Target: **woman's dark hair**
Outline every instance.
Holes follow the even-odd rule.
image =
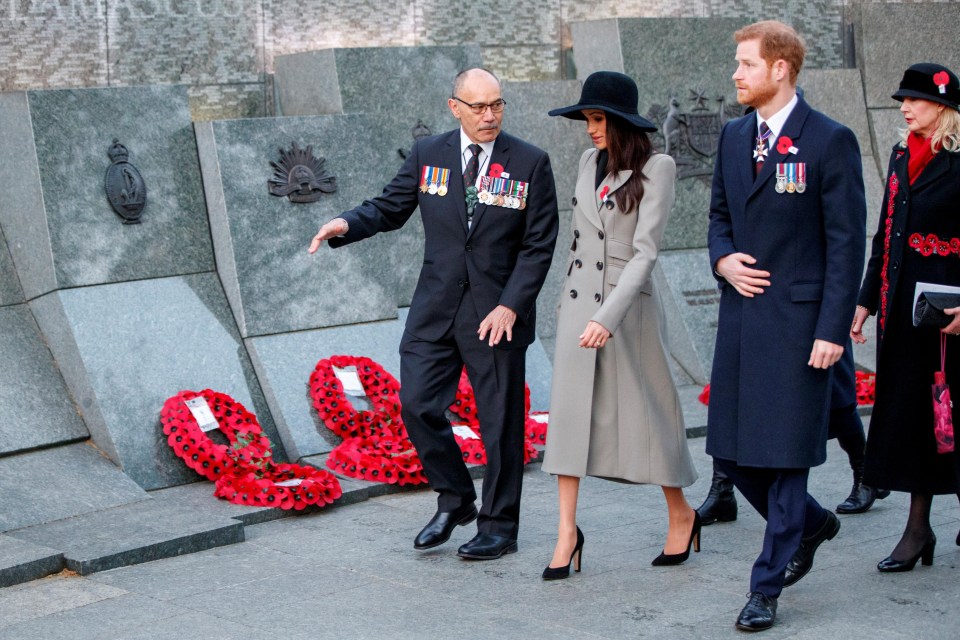
[[[652,144],[646,132],[641,131],[618,116],[605,112],[606,120],[606,143],[608,154],[607,172],[615,174],[626,169],[633,172],[629,180],[614,194],[618,208],[624,213],[639,205],[644,193],[643,180],[646,176],[641,171],[653,152]]]

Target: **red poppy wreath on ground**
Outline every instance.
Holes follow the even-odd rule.
[[[214,495],[237,504],[276,507],[284,509],[302,509],[309,505],[327,505],[343,495],[338,480],[328,471],[295,464],[275,463],[272,459],[272,448],[255,415],[229,396],[207,389],[200,392],[185,390],[168,399],[161,410],[161,425],[171,448],[189,467],[216,484]],[[186,403],[201,397],[216,422],[216,427],[227,439],[228,445],[217,444],[202,429]]]

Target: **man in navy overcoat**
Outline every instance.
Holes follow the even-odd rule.
[[[814,110],[796,92],[796,82],[806,49],[794,29],[773,20],[747,26],[735,33],[737,69],[733,76],[739,104],[755,107],[755,112],[727,123],[721,133],[712,187],[708,247],[721,295],[708,417],[707,451],[767,522],[763,548],[753,567],[749,598],[737,621],[737,628],[754,631],[772,627],[781,589],[799,579],[810,569],[817,546],[837,534],[840,522],[807,493],[808,468],[825,462],[832,370],[846,346],[864,257],[866,217],[860,152],[853,132]]]
[[[500,130],[505,104],[498,79],[486,69],[470,69],[457,75],[448,105],[461,128],[417,141],[394,179],[375,197],[325,224],[314,238],[309,251],[314,252],[325,239],[335,248],[401,227],[419,206],[425,234],[423,263],[400,345],[402,417],[432,487],[438,494],[438,510],[413,542],[416,549],[428,549],[447,542],[454,528],[478,520],[478,534],[457,551],[462,558],[489,560],[516,551],[524,452],[525,353],[535,337],[535,303],[550,266],[559,226],[554,179],[547,153]],[[464,363],[476,395],[480,428],[488,459],[482,490],[482,505],[478,515],[475,489],[444,411],[453,403]]]

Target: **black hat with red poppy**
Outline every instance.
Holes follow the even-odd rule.
[[[919,63],[911,66],[906,70],[900,83],[899,88],[891,97],[901,102],[905,98],[918,98],[940,103],[960,111],[960,81],[955,73],[942,65],[934,63]]]
[[[579,102],[571,106],[555,109],[548,112],[549,116],[563,116],[571,119],[586,120],[582,110],[597,109],[618,116],[643,131],[653,132],[658,129],[653,123],[639,115],[637,107],[638,101],[638,89],[636,83],[628,76],[622,73],[607,71],[600,71],[590,74],[584,81]]]

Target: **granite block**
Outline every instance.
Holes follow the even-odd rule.
[[[19,529],[147,499],[147,494],[90,444],[74,444],[39,451],[0,458],[0,484],[3,488],[0,498],[0,532]]]
[[[97,446],[118,463],[129,477],[146,489],[156,489],[195,481],[198,476],[174,456],[161,429],[158,415],[165,400],[184,388],[197,391],[208,388],[230,395],[259,417],[260,424],[274,445],[275,458],[285,460],[283,449],[216,275],[211,273],[80,288],[51,293],[30,303]]]
[[[334,251],[325,246],[313,256],[306,251],[311,239],[321,224],[381,191],[384,182],[369,170],[379,162],[370,139],[369,121],[362,115],[332,115],[324,116],[269,118],[198,123],[197,129],[208,199],[218,267],[243,337],[392,318],[396,312],[397,264],[409,259],[386,234]],[[312,145],[314,156],[325,158],[325,169],[337,178],[337,191],[309,204],[296,204],[268,193],[267,180],[274,174],[270,162],[279,159],[279,149],[289,150],[293,141],[302,149]]]
[[[0,380],[0,456],[23,450],[86,439],[89,434],[72,401],[59,371],[27,305],[0,306],[0,360],[3,364],[4,373]]]
[[[877,167],[879,174],[885,178],[887,171],[891,154],[894,146],[898,144],[902,139],[900,131],[906,128],[906,124],[897,104],[892,101],[888,108],[870,108],[868,114],[873,138],[875,142]]]
[[[63,550],[66,567],[81,575],[200,551],[243,541],[243,524],[236,520],[199,513],[164,500],[146,500],[141,502],[13,531],[8,535],[31,543]]]
[[[28,92],[27,97],[47,223],[43,234],[26,236],[4,225],[10,243],[33,242],[29,250],[52,253],[56,288],[107,283],[213,270],[214,266],[196,150],[184,86],[157,86]],[[140,171],[146,184],[147,199],[140,224],[124,224],[112,210],[104,192],[104,174],[111,161],[106,153],[115,137],[129,149],[129,162]],[[37,278],[23,276],[33,261],[22,264],[14,254],[29,300],[49,290],[30,287]],[[36,226],[40,222],[21,222],[19,226]],[[38,215],[37,211],[22,211],[19,215]]]
[[[899,106],[889,97],[896,91],[904,71],[911,65],[918,62],[937,62],[955,71],[960,68],[960,50],[957,46],[956,34],[960,31],[960,14],[956,2],[905,2],[901,3],[860,3],[860,26],[856,48],[863,71],[866,102],[869,108],[885,108]],[[904,37],[906,34],[923,34],[922,37]]]
[[[23,636],[9,631],[21,625],[32,626],[35,621],[67,611],[81,609],[89,605],[123,596],[125,592],[116,588],[65,575],[14,586],[0,591],[0,638],[7,640],[22,640]],[[47,638],[62,636],[64,630],[60,628],[59,633]]]
[[[5,185],[0,191],[0,220],[13,263],[16,267],[23,295],[28,299],[56,287],[54,263],[42,190],[27,94],[22,92],[0,93],[0,137],[8,148],[19,150],[20,155],[15,157],[5,154],[0,164],[0,184]]]
[[[296,4],[277,0],[263,0],[265,19],[264,33],[265,51],[265,67],[268,73],[273,70],[276,57],[301,52],[336,47],[383,47],[412,46],[416,44],[435,44],[418,40],[416,36],[415,10],[416,0],[304,0]],[[317,16],[317,19],[304,19],[305,16]]]
[[[105,13],[107,4],[106,0],[77,0],[52,2],[15,0],[0,4],[0,91],[21,90],[40,86],[63,87],[102,86],[109,82],[106,55]]]
[[[709,382],[714,352],[720,296],[706,249],[662,252],[657,265],[662,268],[664,279],[667,288],[660,288],[666,315],[670,320],[667,324],[669,350],[692,379],[701,385]]]
[[[152,491],[149,496],[155,500],[168,502],[172,508],[204,514],[208,516],[238,520],[246,526],[280,519],[301,514],[319,511],[322,507],[310,506],[300,511],[275,508],[234,504],[214,496],[214,483],[206,480],[193,483]]]
[[[49,548],[25,542],[9,536],[0,535],[0,588],[34,580],[60,571],[65,566],[62,552]]]
[[[233,83],[259,82],[263,52],[263,2],[224,0],[200,2],[158,1],[108,2],[106,15],[107,55],[111,83],[126,85],[178,83],[192,84]]]
[[[24,302],[24,298],[20,282],[14,267],[2,228],[0,228],[0,307]]]
[[[803,90],[805,100],[814,108],[851,129],[857,137],[862,154],[872,156],[872,140],[867,115],[867,109],[863,94],[863,85],[860,71],[856,69],[804,69],[798,79],[798,84]]]
[[[318,361],[333,355],[366,356],[377,362],[398,379],[400,375],[400,361],[398,349],[406,318],[406,309],[401,309],[399,319],[250,338],[245,342],[285,448],[291,460],[313,455],[327,453],[341,441],[318,417],[309,394],[309,379]],[[350,398],[357,408],[367,409],[366,400]]]
[[[359,197],[366,198],[376,195],[395,174],[413,143],[420,123],[432,134],[446,132],[458,126],[447,105],[454,77],[462,69],[480,65],[481,55],[477,45],[452,46],[383,47],[337,48],[276,57],[275,85],[279,113],[283,115],[307,115],[331,113],[365,113],[368,127],[360,133],[376,154],[376,161],[363,168],[374,179],[372,189]],[[419,214],[415,213],[404,227],[390,236],[388,242],[395,257],[394,268],[398,279],[396,304],[402,307],[410,303],[422,262],[423,232]],[[346,203],[346,209],[358,202]]]

